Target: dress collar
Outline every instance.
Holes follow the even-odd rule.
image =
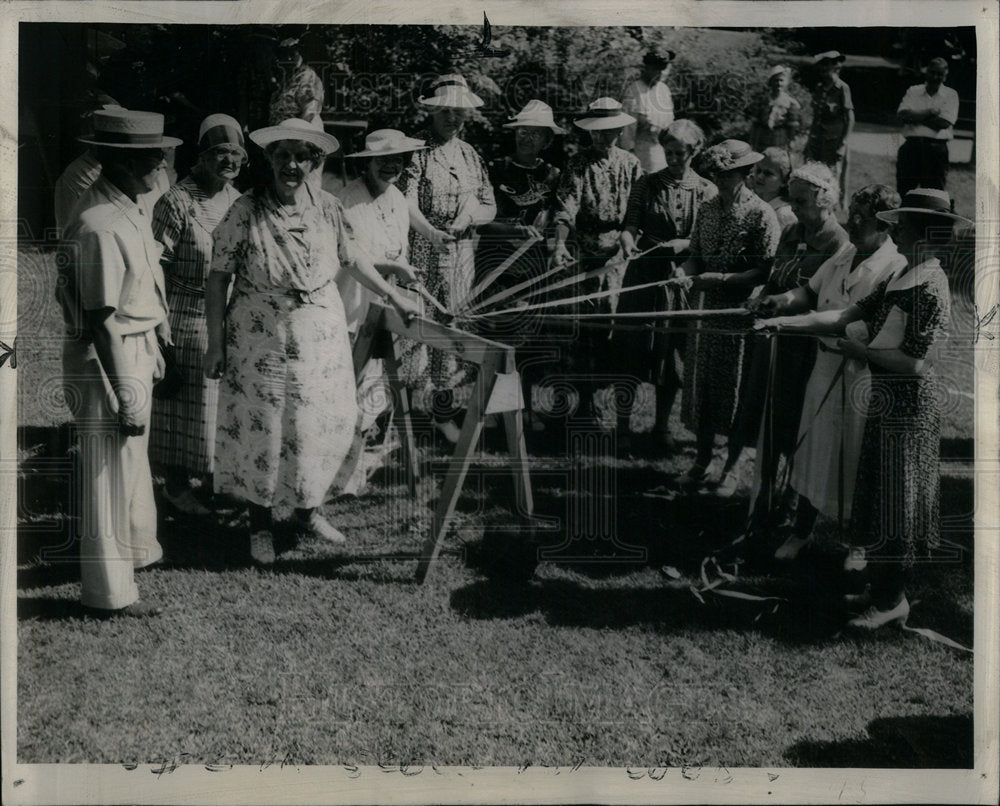
[[[892,279],[887,287],[887,291],[909,290],[925,283],[933,274],[942,272],[940,261],[936,258],[932,257],[911,268],[907,268]]]

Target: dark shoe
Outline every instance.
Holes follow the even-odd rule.
[[[200,516],[208,516],[212,512],[200,502],[199,502],[190,489],[186,489],[176,495],[172,494],[165,486],[162,493],[165,500],[175,509],[185,514]]]
[[[99,620],[108,620],[121,617],[144,618],[160,615],[163,611],[163,607],[154,601],[139,600],[123,608],[111,609],[95,608],[86,606],[82,607],[86,614]]]

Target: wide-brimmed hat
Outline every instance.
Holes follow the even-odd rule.
[[[484,101],[472,92],[463,76],[456,74],[440,75],[431,86],[431,96],[421,96],[418,100],[421,105],[432,107],[467,108],[476,108],[484,105]]]
[[[504,128],[525,127],[541,127],[548,128],[556,134],[566,134],[565,130],[555,124],[551,107],[543,101],[536,99],[532,99],[515,115],[510,117],[508,123],[503,124]]]
[[[385,156],[410,152],[421,149],[426,148],[425,141],[407,137],[403,132],[393,129],[380,129],[368,134],[365,139],[365,149],[348,155],[346,157],[364,157]]]
[[[816,55],[813,60],[815,65],[818,65],[828,61],[832,61],[838,63],[842,63],[846,60],[846,56],[835,50],[830,50]]]
[[[658,68],[662,70],[668,66],[676,57],[676,53],[670,49],[662,52],[650,51],[643,56],[642,63],[645,66]]]
[[[301,141],[310,143],[321,149],[324,154],[330,154],[338,150],[340,146],[339,141],[333,136],[325,132],[321,118],[316,117],[311,121],[293,117],[289,118],[274,126],[265,127],[251,132],[249,136],[252,141],[263,148],[274,142],[285,140]]]
[[[87,144],[117,148],[136,149],[171,148],[183,144],[180,138],[163,136],[164,116],[159,113],[106,107],[94,111],[91,117],[92,131],[78,137],[79,141]]]
[[[755,164],[765,158],[762,153],[757,152],[746,142],[733,139],[727,139],[707,149],[704,154],[705,169],[710,172],[724,172]]]
[[[777,65],[772,67],[768,74],[767,78],[768,82],[772,78],[778,75],[787,75],[791,72],[789,67],[785,65]]]
[[[578,116],[574,121],[574,125],[585,130],[603,130],[617,128],[622,128],[636,122],[635,118],[623,111],[621,103],[611,97],[603,97],[595,100],[588,107],[588,111]]]
[[[229,145],[239,148],[246,155],[244,138],[242,129],[238,122],[229,115],[221,114],[213,114],[206,117],[202,122],[199,129],[198,144],[199,153],[221,145]]]
[[[876,213],[876,217],[881,220],[892,223],[899,221],[902,214],[908,213],[939,216],[945,219],[972,225],[972,221],[953,212],[954,202],[945,190],[919,187],[907,192],[904,196],[902,206],[894,209]]]

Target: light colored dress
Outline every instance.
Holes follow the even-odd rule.
[[[276,518],[286,517],[293,509],[321,506],[331,487],[341,487],[351,478],[361,447],[360,420],[350,343],[342,304],[335,281],[342,264],[354,261],[353,237],[338,199],[307,186],[308,197],[297,210],[281,205],[270,190],[247,193],[235,202],[215,232],[212,271],[236,275],[226,321],[226,369],[220,384],[215,478],[218,489],[259,505],[272,507]]]
[[[357,246],[374,262],[406,260],[409,250],[409,208],[406,199],[398,189],[391,185],[377,197],[373,197],[363,178],[356,178],[336,193],[342,204],[344,216],[351,226]],[[374,293],[365,288],[342,267],[337,283],[344,304],[348,330],[354,333],[365,318],[368,306],[376,297]]]
[[[791,487],[827,517],[850,518],[862,436],[867,415],[870,390],[870,371],[860,361],[848,360],[830,350],[836,349],[836,338],[823,337],[806,388],[799,433],[800,444],[792,466]],[[817,296],[816,311],[842,310],[871,294],[879,285],[905,268],[905,258],[900,255],[891,239],[887,238],[877,251],[850,270],[857,250],[852,244],[842,253],[823,264],[809,281],[809,287]],[[831,385],[842,364],[844,371],[841,382]],[[843,512],[839,506],[841,479],[843,486]]]
[[[670,90],[664,82],[658,81],[651,86],[639,78],[629,84],[622,100],[622,108],[626,113],[646,115],[651,125],[662,131],[674,121],[674,107]],[[637,124],[633,123],[625,127],[619,141],[622,148],[631,151],[639,160],[644,173],[654,173],[667,166],[664,151],[658,140],[658,132],[646,131],[639,132]]]
[[[208,198],[190,175],[171,188],[157,201],[152,222],[154,236],[164,247],[161,262],[166,282],[171,331],[178,368],[183,372],[183,384],[175,398],[154,400],[150,439],[150,458],[156,462],[186,469],[193,474],[211,473],[213,469],[219,381],[205,378],[204,355],[208,345],[204,295],[205,285],[211,265],[213,243],[212,232],[241,194],[229,184],[213,198]]]

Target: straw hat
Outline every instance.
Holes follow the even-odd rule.
[[[556,134],[566,134],[565,130],[555,124],[551,107],[542,101],[533,98],[515,115],[509,118],[510,122],[503,124],[504,128],[525,127],[541,127],[548,128]]]
[[[636,122],[636,119],[624,112],[621,103],[611,97],[601,97],[589,104],[587,112],[581,115],[574,121],[574,125],[585,130],[603,130],[617,128],[621,128]]]
[[[91,117],[92,131],[77,138],[81,142],[92,145],[130,149],[172,148],[183,143],[182,139],[163,136],[164,116],[158,113],[110,107],[94,110]]]
[[[446,74],[438,77],[431,86],[432,94],[429,96],[420,96],[418,102],[424,106],[435,107],[464,108],[476,108],[484,105],[484,101],[472,92],[463,76],[456,74]]]
[[[767,76],[768,81],[772,78],[778,75],[786,75],[790,74],[790,68],[784,65],[777,65],[772,67]]]
[[[251,132],[249,136],[252,141],[263,148],[272,143],[283,140],[301,141],[310,143],[321,149],[324,154],[331,154],[340,148],[339,140],[324,131],[322,120],[318,118],[309,121],[299,118],[288,118],[277,125],[262,128]]]
[[[892,210],[883,211],[876,213],[876,217],[881,220],[892,223],[899,221],[902,214],[909,213],[924,215],[934,215],[955,222],[961,222],[965,224],[972,224],[971,220],[953,213],[954,202],[945,190],[918,187],[906,193],[904,197],[902,206]]]
[[[837,63],[842,63],[846,60],[846,56],[835,50],[830,50],[816,55],[813,60],[815,65],[819,65],[830,60]]]
[[[200,125],[198,140],[198,150],[202,152],[221,145],[229,145],[239,148],[246,155],[245,144],[242,129],[237,121],[229,115],[221,114],[213,114],[206,117]]]
[[[706,163],[706,169],[712,172],[723,172],[755,164],[764,158],[763,155],[753,150],[749,144],[743,141],[732,139],[727,139],[718,144],[713,146],[706,150],[704,158]]]
[[[365,149],[346,156],[352,158],[382,156],[412,152],[417,150],[426,148],[425,141],[407,137],[403,132],[393,129],[380,129],[368,134],[365,139]]]

